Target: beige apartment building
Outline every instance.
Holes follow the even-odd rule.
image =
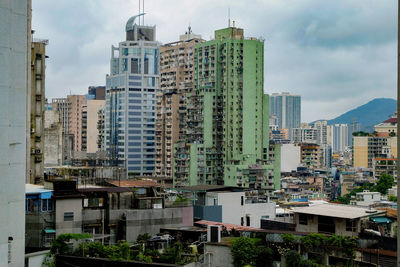
[[[42,183],[44,178],[43,154],[44,148],[44,114],[45,92],[45,47],[48,41],[46,40],[33,40],[31,48],[31,81],[30,110],[30,166],[28,183]]]
[[[86,99],[85,95],[68,95],[66,100],[70,103],[68,113],[68,133],[73,135],[73,151],[82,151],[82,121],[84,106],[86,103]]]
[[[98,124],[99,114],[98,114],[100,110],[105,108],[105,100],[89,100],[87,101],[86,110],[86,115],[87,119],[86,126],[86,149],[87,153],[95,153],[99,150],[98,147],[98,139],[99,133]]]
[[[178,140],[180,131],[180,124],[185,115],[186,106],[185,95],[187,88],[192,88],[193,81],[194,61],[194,48],[196,44],[203,41],[200,35],[196,35],[192,33],[189,26],[188,32],[180,36],[180,40],[176,42],[166,44],[160,47],[160,89],[156,95],[156,123],[155,128],[156,144],[155,167],[155,175],[159,177],[164,177],[167,179],[172,179],[173,173],[173,161],[174,143]]]
[[[373,158],[397,158],[397,137],[390,137],[368,136],[353,136],[353,166],[358,167],[373,168]]]

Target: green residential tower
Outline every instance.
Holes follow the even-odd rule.
[[[187,107],[184,122],[185,128],[175,146],[174,163],[174,186],[183,186],[203,184],[213,184],[244,187],[258,189],[278,189],[280,185],[279,177],[274,171],[276,164],[269,160],[269,96],[263,90],[264,56],[264,42],[255,38],[244,38],[243,29],[232,27],[215,31],[215,39],[196,45],[194,61],[194,88],[186,94]]]

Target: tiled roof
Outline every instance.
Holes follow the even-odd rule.
[[[397,118],[392,118],[394,117],[390,118],[384,121],[383,123],[397,123]]]

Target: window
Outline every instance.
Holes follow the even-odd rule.
[[[299,214],[299,224],[306,225],[308,224],[308,220],[307,220],[308,218],[306,214]]]
[[[246,226],[250,226],[250,216],[246,216]]]
[[[42,199],[42,211],[53,211],[53,203],[51,199]]]
[[[244,203],[244,196],[241,196],[241,204],[243,207]]]
[[[241,217],[241,226],[244,226],[244,219],[245,218]]]
[[[346,231],[355,232],[356,230],[356,222],[354,220],[346,219]]]
[[[73,221],[74,219],[74,213],[72,212],[64,212],[64,221]]]

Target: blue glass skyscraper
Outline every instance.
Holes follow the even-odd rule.
[[[159,72],[158,68],[159,56],[159,44],[156,40],[156,27],[135,24],[135,19],[140,15],[129,18],[126,27],[126,41],[120,42],[118,47],[112,46],[111,52],[110,73],[106,78],[105,148],[114,164],[126,168],[127,176],[135,176],[152,175],[154,170],[155,144],[155,95],[159,82]]]

